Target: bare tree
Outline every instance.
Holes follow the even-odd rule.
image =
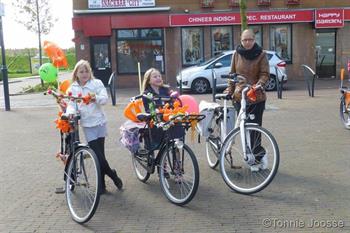
[[[246,0],[239,0],[240,11],[241,21],[241,31],[243,31],[248,28],[247,22],[247,18],[246,9],[247,8],[246,4]]]
[[[13,0],[12,5],[17,8],[15,20],[19,23],[23,25],[30,31],[34,32],[38,35],[39,51],[39,61],[40,67],[42,64],[42,58],[41,35],[44,34],[48,34],[50,31],[53,25],[57,20],[57,18],[53,18],[50,11],[50,0]]]

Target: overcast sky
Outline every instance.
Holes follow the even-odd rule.
[[[51,4],[51,12],[54,17],[58,18],[58,20],[53,27],[48,35],[42,35],[42,41],[47,40],[54,42],[61,48],[69,48],[74,46],[72,40],[74,37],[74,33],[72,29],[72,0],[50,0]],[[5,16],[3,17],[3,21],[4,41],[6,49],[13,48],[29,48],[38,47],[38,36],[33,32],[28,31],[25,27],[17,23],[14,19],[14,14],[15,10],[11,4],[11,0],[0,0],[5,6]]]

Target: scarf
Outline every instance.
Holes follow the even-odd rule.
[[[256,42],[253,47],[250,49],[249,50],[244,48],[241,44],[236,47],[236,49],[237,53],[244,57],[245,59],[249,60],[253,60],[259,56],[262,52],[262,49]]]

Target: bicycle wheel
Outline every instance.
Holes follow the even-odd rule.
[[[341,97],[340,104],[340,118],[343,125],[346,129],[350,129],[350,114],[347,108],[346,107],[344,95]]]
[[[66,198],[69,209],[72,216],[73,220],[79,223],[84,223],[90,220],[94,214],[98,206],[99,201],[100,197],[101,183],[101,177],[100,168],[99,164],[98,159],[93,150],[88,147],[80,147],[75,153],[73,158],[71,158],[68,167],[66,177]]]
[[[195,156],[192,150],[186,145],[181,148],[177,148],[174,143],[171,143],[168,148],[163,151],[160,158],[160,163],[159,176],[161,188],[168,200],[173,203],[177,205],[184,205],[191,201],[195,195],[197,191],[199,182],[199,170],[197,161]]]
[[[150,177],[150,173],[148,172],[146,167],[147,165],[147,158],[145,157],[135,157],[138,155],[132,154],[132,162],[134,171],[138,180],[145,183],[149,178]]]
[[[248,135],[257,135],[254,140],[248,139],[250,142],[250,147],[247,147],[247,155],[251,160],[245,161],[244,159],[242,143],[240,135],[240,128],[235,129],[228,135],[223,144],[220,156],[220,170],[225,183],[233,190],[242,194],[252,194],[260,191],[267,187],[276,174],[279,164],[279,149],[276,141],[270,132],[260,126],[254,125],[246,125],[246,138],[253,138]],[[252,166],[255,166],[262,165],[260,169],[256,170],[252,169]],[[260,161],[257,161],[256,158],[260,158]]]
[[[209,136],[206,140],[206,145],[205,143],[206,149],[206,155],[208,163],[210,168],[215,169],[219,163],[219,155],[222,142],[221,141],[221,124],[222,120],[220,119],[216,119],[216,117],[214,117],[212,121],[210,126],[211,132]]]

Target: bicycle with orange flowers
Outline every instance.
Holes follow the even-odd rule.
[[[340,100],[340,119],[344,128],[349,129],[350,129],[350,88],[343,85],[344,79],[344,69],[341,69],[341,78],[340,91],[341,95]]]
[[[60,129],[61,137],[61,151],[57,155],[65,164],[64,176],[65,184],[65,195],[69,210],[74,221],[80,223],[84,223],[90,220],[94,214],[98,206],[100,197],[101,187],[101,177],[99,161],[93,150],[88,145],[80,143],[79,132],[79,126],[80,114],[78,110],[78,104],[88,104],[92,96],[81,97],[83,96],[62,95],[52,90],[48,90],[47,93],[52,95],[59,101],[64,99],[68,99],[74,103],[76,112],[73,116],[66,116],[63,114],[59,114],[59,117],[56,121],[57,128]]]
[[[197,122],[203,119],[204,115],[190,114],[181,114],[179,113],[167,116],[163,113],[141,113],[137,114],[137,118],[140,122],[144,122],[144,127],[140,128],[137,133],[138,137],[139,145],[136,151],[132,152],[132,158],[133,168],[137,177],[141,182],[145,182],[149,179],[150,175],[154,173],[156,167],[159,177],[160,185],[163,192],[169,201],[177,205],[184,205],[191,201],[195,195],[197,191],[199,183],[199,169],[197,160],[194,153],[189,146],[185,144],[185,135],[187,130],[193,127],[193,122]],[[140,95],[132,98],[132,101],[142,98],[144,95]],[[163,97],[156,97],[158,99]],[[158,142],[156,138],[160,139]]]

